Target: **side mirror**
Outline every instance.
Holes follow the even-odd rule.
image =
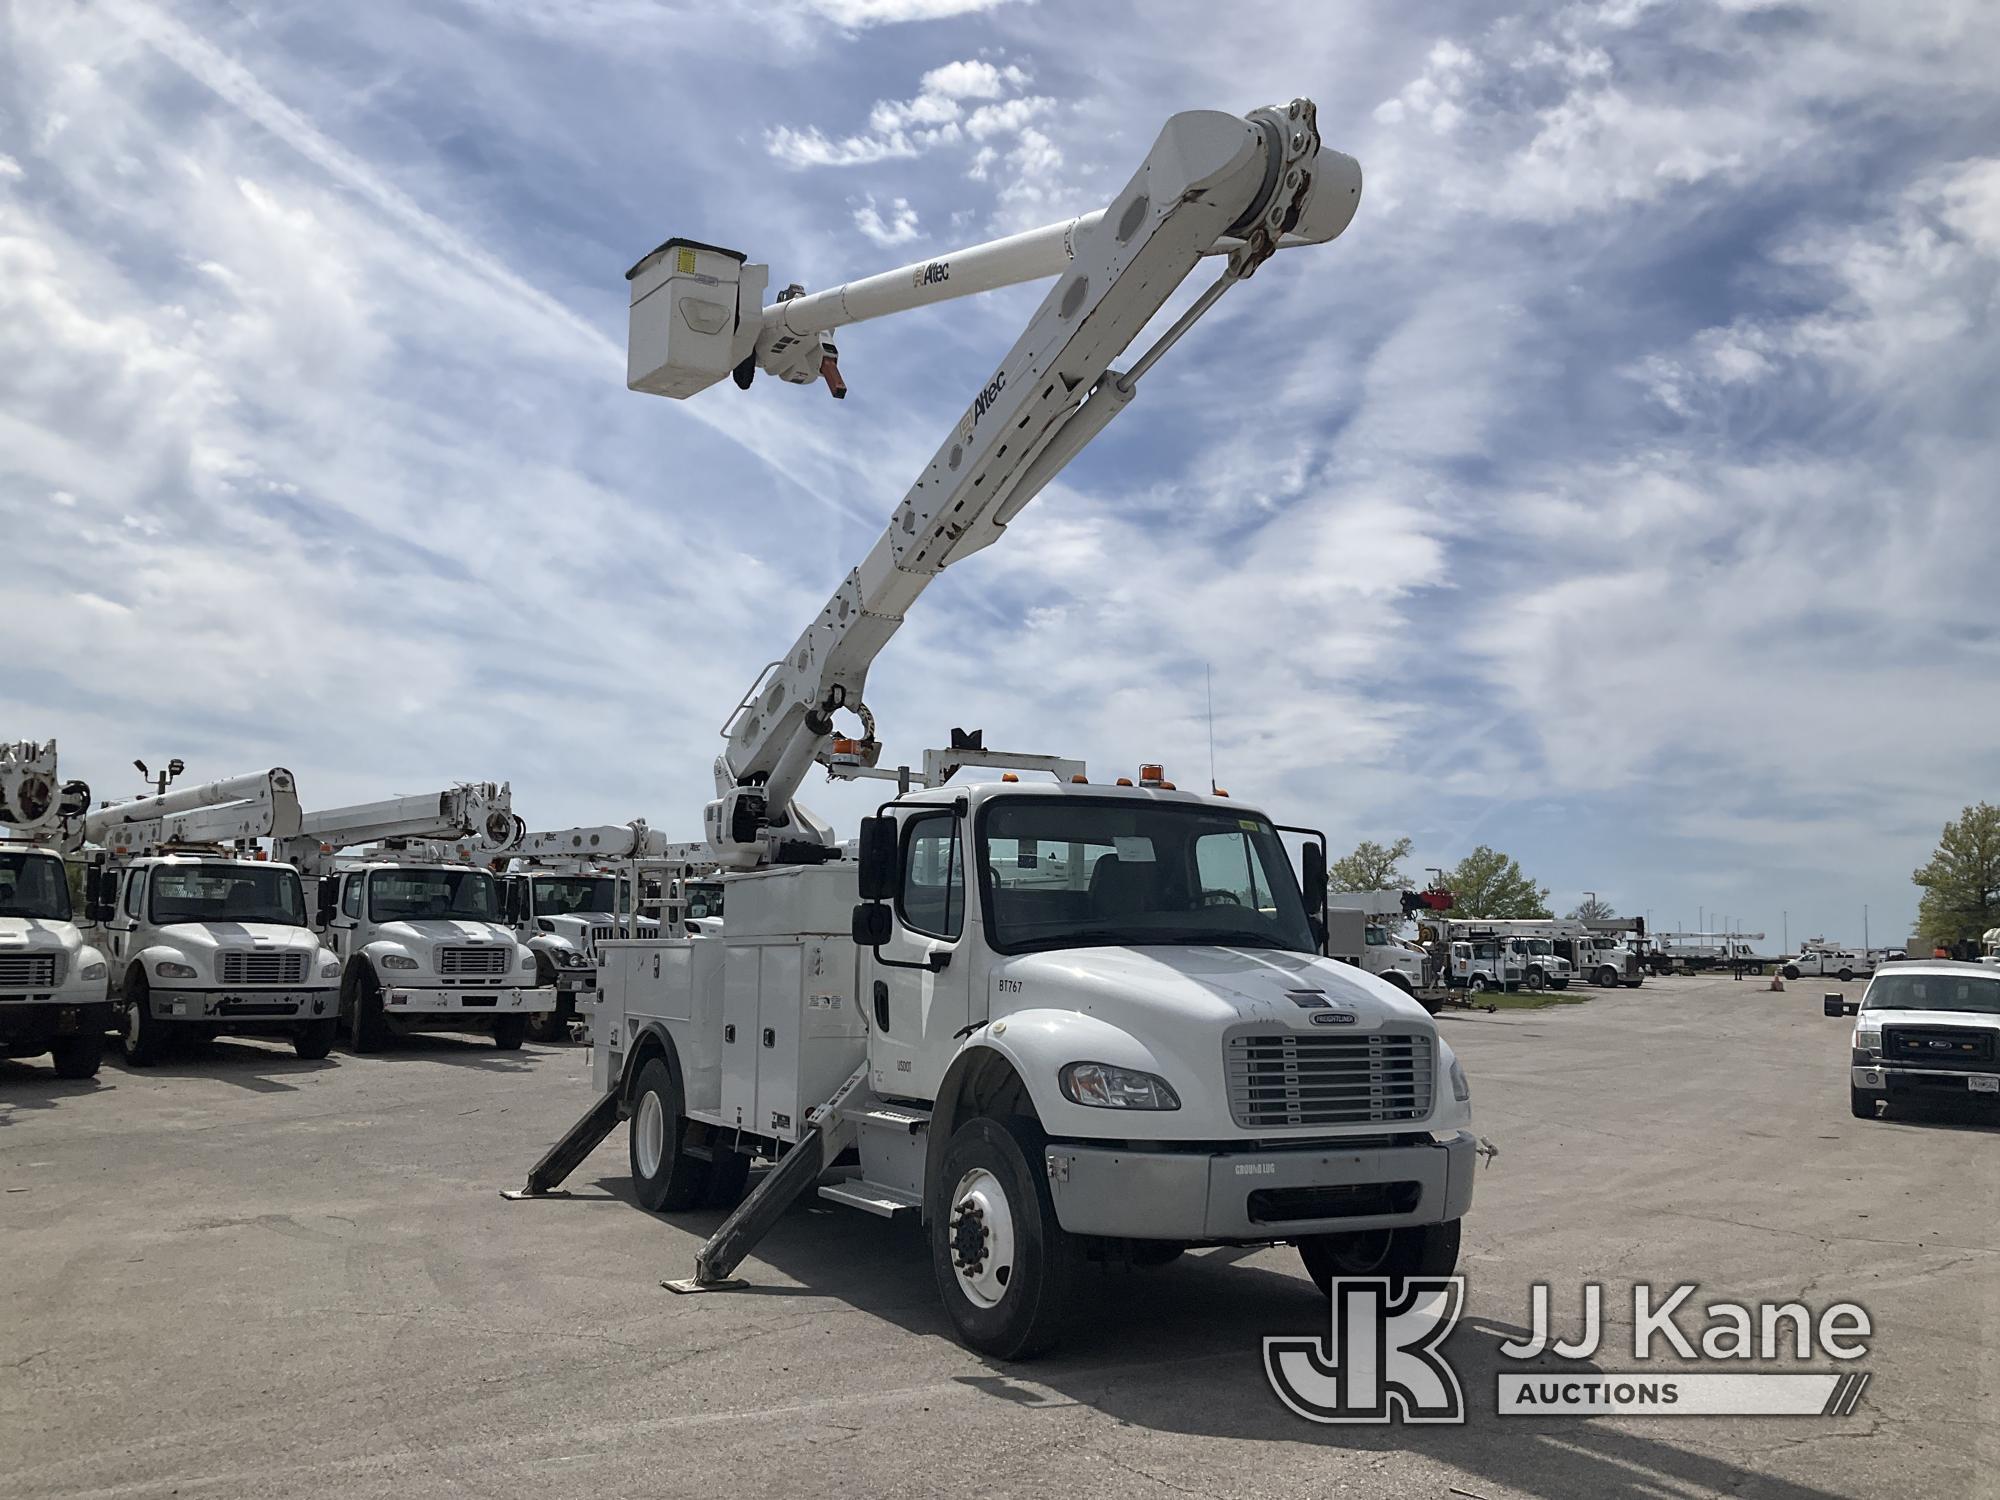
[[[854,906],[851,927],[852,937],[857,946],[878,949],[889,941],[893,932],[892,914],[888,905],[880,901],[864,901]]]
[[[112,920],[115,914],[115,897],[116,880],[101,866],[91,865],[85,870],[85,919],[92,923],[101,924]]]
[[[861,819],[858,843],[858,872],[859,894],[863,902],[880,902],[891,898],[897,890],[899,853],[897,824],[893,817],[884,815]]]
[[[1317,842],[1307,842],[1302,848],[1302,890],[1308,912],[1324,917],[1328,904],[1327,859],[1325,847]]]

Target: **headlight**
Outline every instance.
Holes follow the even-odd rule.
[[[532,953],[523,952],[519,961],[519,967],[525,970],[533,970],[535,961]]]
[[[546,933],[555,933],[555,928],[553,922],[547,919],[537,919],[536,924],[536,928],[539,932]]]
[[[321,966],[320,973],[322,978],[337,977],[341,972],[341,964],[337,957],[325,959]]]
[[[415,959],[406,956],[394,954],[386,954],[381,957],[379,961],[383,967],[391,969],[406,970],[415,970],[420,966]]]
[[[1062,1067],[1059,1076],[1062,1093],[1073,1103],[1093,1107],[1163,1111],[1180,1109],[1180,1100],[1166,1081],[1154,1075],[1094,1062],[1077,1062]]]
[[[1869,1025],[1857,1025],[1853,1037],[1854,1048],[1876,1055],[1880,1054],[1882,1046],[1882,1032],[1879,1021]]]
[[[197,970],[189,965],[172,961],[160,961],[155,964],[155,972],[158,977],[165,978],[191,979],[197,977]]]
[[[1454,1056],[1449,1071],[1449,1077],[1455,1101],[1468,1104],[1470,1097],[1469,1081],[1459,1060]]]
[[[107,964],[103,962],[97,962],[84,966],[80,972],[81,979],[85,981],[93,981],[105,978],[107,971]]]

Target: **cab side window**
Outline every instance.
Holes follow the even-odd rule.
[[[126,915],[135,921],[139,920],[143,907],[143,899],[145,880],[144,870],[135,870],[127,874],[124,894],[123,909]]]
[[[365,876],[358,874],[350,874],[345,877],[342,889],[340,908],[344,916],[358,920],[361,916],[363,887]]]
[[[903,881],[898,902],[899,914],[907,927],[926,935],[956,940],[961,933],[965,901],[964,871],[956,815],[926,814],[912,819],[907,828],[904,848]]]

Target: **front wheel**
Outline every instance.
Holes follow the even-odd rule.
[[[1414,993],[1412,984],[1408,977],[1399,971],[1391,970],[1379,976],[1408,996]]]
[[[1782,972],[1785,979],[1789,981],[1797,981],[1801,976],[1801,972],[1797,965],[1786,965]]]
[[[1483,994],[1490,988],[1490,983],[1486,975],[1473,975],[1469,981],[1468,988],[1473,994]]]
[[[1873,1120],[1877,1118],[1877,1101],[1881,1096],[1873,1091],[1866,1090],[1850,1085],[1850,1104],[1852,1116],[1860,1119]]]
[[[1527,975],[1527,987],[1533,990],[1542,990],[1549,987],[1544,970],[1538,966],[1529,968]]]
[[[529,1016],[520,1014],[497,1016],[493,1024],[493,1037],[496,1048],[500,1050],[519,1050],[527,1033]]]
[[[352,1012],[351,1043],[356,1053],[371,1053],[381,1050],[390,1038],[380,985],[372,969],[363,968],[358,975],[354,987]]]
[[[59,1078],[78,1080],[94,1077],[100,1069],[104,1048],[104,1036],[100,1029],[88,1028],[81,1033],[56,1039],[51,1048],[54,1069]]]
[[[929,1208],[931,1257],[940,1295],[961,1342],[978,1352],[1006,1360],[1028,1359],[1054,1347],[1066,1331],[1081,1257],[1075,1243],[1056,1218],[1044,1168],[1046,1138],[1036,1121],[1018,1116],[1005,1122],[979,1116],[962,1125],[948,1143]]]
[[[304,1022],[293,1036],[296,1055],[302,1060],[317,1061],[327,1057],[336,1038],[338,1026],[337,1017],[328,1017]]]
[[[1594,977],[1598,987],[1611,988],[1616,987],[1619,982],[1619,977],[1616,971],[1607,965],[1599,969]]]
[[[1838,979],[1843,983],[1847,983],[1852,981],[1854,977],[1854,972],[1849,968],[1843,968],[1838,971]]]
[[[684,1148],[687,1124],[682,1107],[681,1092],[665,1059],[655,1056],[640,1069],[631,1102],[628,1147],[631,1175],[637,1200],[648,1212],[681,1212],[697,1206],[707,1189],[711,1162],[691,1156]]]
[[[142,976],[127,982],[121,1032],[121,1044],[126,1063],[133,1067],[144,1067],[159,1061],[167,1049],[166,1025],[153,1015],[150,1008],[149,988]]]
[[[557,987],[555,968],[545,954],[536,953],[536,987],[556,991],[557,1003],[551,1011],[531,1014],[528,1021],[528,1037],[541,1044],[567,1042],[570,1038],[569,1019],[575,1013],[573,993]]]
[[[1296,1242],[1305,1268],[1322,1293],[1329,1296],[1333,1280],[1346,1277],[1388,1277],[1391,1298],[1400,1294],[1405,1277],[1449,1277],[1456,1268],[1460,1246],[1460,1220],[1383,1230],[1311,1236]]]

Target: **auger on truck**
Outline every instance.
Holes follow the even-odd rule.
[[[1455,1264],[1476,1154],[1465,1075],[1425,1009],[1386,981],[1325,956],[1325,839],[1227,799],[1176,790],[1157,769],[1111,784],[1049,770],[1055,758],[937,751],[936,774],[902,775],[847,857],[828,828],[793,799],[814,763],[838,777],[884,774],[863,694],[868,669],[934,576],[993,542],[1041,488],[1135,396],[1140,380],[1220,297],[1281,248],[1322,243],[1344,230],[1359,200],[1359,166],[1320,143],[1310,101],[1250,114],[1184,113],[1170,119],[1138,172],[1102,213],[759,309],[766,272],[736,252],[671,240],[633,268],[629,386],[679,397],[759,369],[844,390],[828,335],[835,326],[1004,284],[1057,278],[1020,340],[987,376],[870,551],[783,657],[766,668],[726,724],[702,856],[722,870],[728,915],[720,935],[602,943],[592,1074],[601,1097],[532,1170],[522,1197],[550,1190],[623,1118],[638,1201],[671,1212],[735,1199],[752,1156],[777,1163],[707,1241],[681,1291],[719,1288],[784,1208],[807,1191],[884,1217],[921,1216],[941,1297],[961,1340],[1001,1358],[1035,1354],[1061,1337],[1085,1262],[1163,1263],[1188,1246],[1293,1243],[1323,1289],[1338,1275],[1445,1275]],[[1123,372],[1112,367],[1184,280],[1211,254],[1225,259],[1220,276]],[[952,767],[1012,766],[999,780],[955,781]],[[841,711],[861,718],[860,734],[835,736]],[[1302,879],[1282,839],[1302,838]]]
[[[502,921],[498,886],[490,870],[475,860],[510,848],[522,836],[507,784],[463,783],[435,791],[302,815],[298,835],[278,841],[278,851],[314,883],[315,926],[341,963],[340,1016],[356,1052],[378,1051],[394,1037],[421,1031],[488,1032],[503,1051],[519,1048],[533,1020],[554,1010],[554,991],[535,984],[535,959]]]
[[[85,782],[60,780],[56,741],[43,742],[0,742],[0,1056],[26,1059],[49,1053],[58,1077],[84,1080],[97,1074],[111,1021],[107,956],[85,938],[76,918],[88,919],[103,909],[102,876],[88,871],[82,912],[73,898],[65,856],[79,847],[91,793]]]
[[[302,817],[291,772],[274,769],[105,805],[85,816],[84,835],[99,850],[92,858],[116,884],[116,895],[93,934],[109,955],[116,1024],[128,1063],[139,1067],[159,1060],[175,1038],[212,1038],[224,1034],[289,1036],[300,1058],[323,1059],[336,1036],[340,963],[311,928],[298,870],[263,856],[255,841],[296,837]]]

